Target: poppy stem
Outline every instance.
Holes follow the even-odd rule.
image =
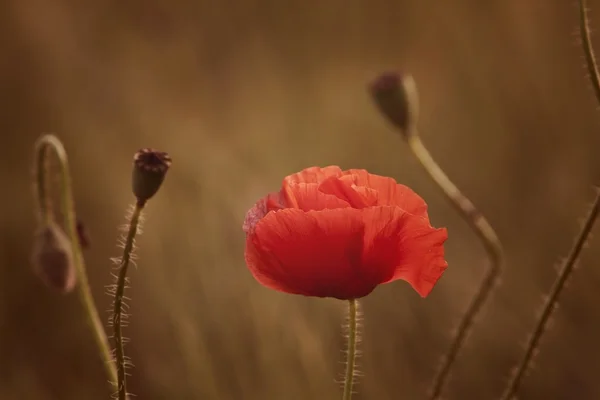
[[[527,344],[524,355],[517,367],[516,373],[512,377],[501,399],[506,400],[511,400],[517,392],[525,373],[528,369],[551,316],[555,308],[561,293],[570,275],[573,271],[578,258],[598,216],[600,205],[600,189],[597,189],[596,197],[582,229],[577,238],[552,288],[533,332]],[[600,104],[600,77],[591,41],[587,5],[587,0],[580,0],[580,30],[587,66],[597,100]]]
[[[348,330],[347,353],[346,367],[344,381],[344,387],[342,400],[350,400],[352,397],[356,363],[358,331],[358,302],[355,298],[348,300]]]
[[[598,190],[595,200],[583,227],[574,244],[545,303],[542,312],[533,332],[527,344],[525,353],[517,368],[516,372],[509,383],[501,399],[504,400],[511,400],[516,393],[519,387],[523,377],[528,368],[542,336],[546,329],[546,326],[556,306],[559,297],[569,277],[573,270],[586,241],[592,229],[597,218],[600,207],[600,190]]]
[[[64,227],[69,238],[75,268],[79,299],[85,311],[87,322],[92,331],[98,351],[103,361],[109,380],[113,385],[117,380],[117,371],[113,363],[108,339],[99,316],[93,297],[89,283],[76,226],[77,222],[75,213],[68,159],[65,149],[61,141],[55,135],[47,134],[38,139],[35,146],[35,164],[34,169],[36,173],[35,184],[39,223],[48,223],[53,221],[55,217],[52,207],[50,184],[49,156],[50,150],[54,153],[60,164],[60,182],[61,209],[64,220]]]
[[[502,251],[501,243],[494,230],[482,214],[478,211],[470,200],[465,196],[461,192],[447,176],[434,160],[416,132],[407,135],[407,140],[411,150],[431,177],[442,190],[446,196],[476,233],[482,242],[490,260],[490,265],[482,283],[459,324],[457,332],[437,374],[434,379],[430,394],[430,399],[437,399],[440,395],[459,352],[462,348],[474,323],[475,318],[479,313],[496,283],[499,277],[501,269]]]
[[[131,364],[126,359],[124,351],[123,327],[122,322],[125,317],[124,310],[124,294],[128,281],[127,274],[135,245],[135,237],[139,229],[141,215],[145,205],[145,201],[137,201],[130,218],[128,230],[124,243],[123,255],[120,261],[119,270],[114,295],[112,322],[114,333],[115,350],[118,376],[118,400],[128,400],[126,376],[126,368]]]

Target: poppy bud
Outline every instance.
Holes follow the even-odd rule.
[[[381,75],[372,82],[370,86],[370,91],[381,113],[385,115],[391,123],[401,131],[406,136],[416,134],[415,128],[418,115],[418,94],[415,82],[411,75],[401,75],[397,73],[389,72]]]
[[[134,164],[132,178],[132,186],[133,192],[139,203],[144,203],[157,193],[172,162],[170,156],[166,153],[147,148],[143,148],[134,154]]]
[[[75,267],[74,267],[71,243],[61,228],[53,222],[41,228],[35,235],[32,256],[32,262],[36,273],[44,282],[49,287],[64,293],[71,292],[76,283]]]

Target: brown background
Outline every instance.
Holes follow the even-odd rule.
[[[111,283],[109,257],[117,255],[117,229],[132,198],[129,188],[131,155],[140,147],[151,146],[170,152],[175,162],[163,189],[148,207],[144,235],[139,238],[140,267],[132,272],[130,344],[128,353],[136,364],[130,386],[139,399],[239,399],[282,400],[339,398],[343,303],[274,293],[257,284],[244,267],[242,222],[246,209],[266,192],[277,190],[283,176],[307,166],[335,164],[391,176],[412,187],[429,202],[433,224],[449,228],[447,255],[450,267],[431,296],[424,300],[402,282],[381,287],[363,301],[364,335],[357,400],[422,399],[455,325],[482,276],[485,255],[475,236],[439,193],[402,142],[373,108],[364,86],[377,73],[391,68],[413,72],[420,88],[423,139],[446,172],[485,213],[502,239],[507,252],[506,272],[460,358],[447,391],[448,399],[497,399],[556,274],[557,263],[566,255],[593,196],[600,170],[600,117],[585,70],[577,36],[576,2],[506,0],[412,1],[403,0],[323,1],[84,1],[4,0],[0,12],[0,129],[2,196],[0,266],[0,399],[108,399],[104,374],[75,296],[60,296],[47,291],[31,272],[28,255],[35,226],[31,190],[32,143],[41,132],[58,132],[70,154],[79,214],[89,228],[94,245],[86,254],[93,291],[102,311],[110,306],[103,287]],[[522,399],[599,399],[600,282],[598,241],[593,239],[561,302],[534,368],[521,391]],[[600,4],[593,4],[592,26],[600,26]]]

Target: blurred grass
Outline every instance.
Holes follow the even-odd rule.
[[[74,298],[49,294],[31,273],[28,257],[34,225],[30,179],[32,143],[41,132],[56,132],[64,140],[71,158],[79,213],[88,226],[94,245],[86,254],[94,292],[101,309],[108,309],[109,257],[117,255],[116,234],[131,196],[129,186],[131,156],[139,147],[152,146],[170,152],[175,162],[163,189],[148,207],[145,233],[139,239],[140,268],[132,271],[132,321],[125,333],[133,340],[127,349],[135,364],[130,389],[141,399],[327,399],[340,397],[335,381],[341,371],[343,304],[333,301],[287,296],[259,287],[244,266],[241,225],[246,209],[267,191],[277,190],[283,176],[306,166],[336,164],[391,176],[417,190],[429,202],[434,225],[449,227],[448,270],[433,294],[423,301],[404,283],[386,285],[364,300],[364,336],[358,399],[422,399],[440,358],[449,343],[453,327],[482,276],[484,255],[476,238],[438,192],[405,147],[371,105],[364,86],[376,73],[391,68],[412,72],[421,92],[421,128],[426,144],[451,177],[488,217],[504,242],[508,259],[503,283],[494,296],[459,361],[447,392],[450,399],[497,398],[532,326],[544,292],[551,287],[558,259],[566,254],[600,175],[598,115],[577,40],[577,10],[574,3],[463,0],[451,2],[378,0],[349,2],[265,1],[213,2],[208,1],[56,2],[12,0],[0,4],[0,86],[3,95],[0,110],[3,191],[0,236],[0,399],[107,399],[103,370]],[[522,388],[523,399],[600,399],[598,334],[600,327],[598,252],[595,244],[586,251],[544,341],[535,367]],[[600,6],[592,6],[592,27],[600,25]]]

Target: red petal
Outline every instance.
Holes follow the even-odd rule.
[[[325,195],[332,195],[348,204],[353,208],[358,208],[358,209],[376,205],[378,201],[378,195],[376,191],[367,188],[354,186],[351,181],[346,180],[335,177],[330,177],[322,182],[317,189]]]
[[[367,268],[385,271],[386,275],[382,272],[380,284],[399,280],[405,280],[423,297],[428,295],[447,267],[447,263],[444,258],[444,251],[443,244],[447,238],[447,229],[436,229],[431,227],[427,218],[415,216],[396,207],[374,207],[364,210],[364,219],[368,221],[365,236],[365,244],[363,262]]]
[[[284,179],[284,187],[286,183],[319,183],[328,178],[332,176],[342,176],[342,170],[337,166],[328,166],[323,168],[317,167],[313,167],[307,168],[297,173],[292,174],[288,176]]]
[[[283,202],[280,193],[271,193],[259,200],[246,214],[242,229],[247,234],[253,232],[254,226],[270,211],[279,210],[285,207],[282,203]]]
[[[313,296],[345,299],[363,297],[372,291],[380,282],[373,279],[371,272],[366,273],[361,262],[364,236],[364,221],[360,210],[347,208],[343,209],[305,212],[295,209],[287,209],[270,213],[257,224],[253,235],[247,236],[246,261],[255,278],[263,285],[283,292]],[[392,271],[386,278],[391,278]]]
[[[296,208],[305,211],[318,211],[326,209],[351,208],[351,206],[348,202],[333,195],[324,193],[319,190],[319,185],[315,183],[290,183],[284,182],[284,187],[282,190],[282,196],[285,200],[286,206],[290,208]]]
[[[356,169],[352,169],[344,172],[342,179],[347,176],[352,177],[353,184],[359,187],[363,187],[375,190],[378,194],[378,200],[377,205],[384,206],[397,206],[406,211],[414,215],[427,217],[427,205],[421,197],[408,187],[397,183],[394,179],[373,174],[369,174],[366,170]]]

